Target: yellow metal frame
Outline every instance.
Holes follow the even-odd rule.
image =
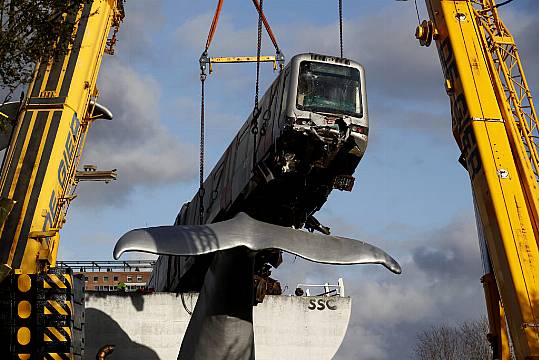
[[[489,49],[490,55],[487,59],[490,71],[493,75],[492,80],[504,119],[513,119],[506,122],[507,131],[523,182],[522,186],[526,194],[527,201],[531,203],[530,209],[536,238],[539,239],[539,192],[539,156],[538,152],[539,144],[539,122],[531,94],[514,39],[499,16],[493,0],[482,0],[479,8],[476,12],[476,16],[483,30],[481,38],[485,49]]]
[[[212,64],[221,63],[250,63],[257,62],[257,56],[245,56],[241,57],[208,57],[209,67],[209,73],[212,74],[213,70]],[[278,69],[278,60],[276,56],[260,56],[259,62],[272,62],[274,71]]]

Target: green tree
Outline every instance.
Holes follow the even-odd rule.
[[[0,0],[0,89],[7,94],[6,98],[10,96],[16,88],[27,85],[31,80],[35,64],[42,59],[56,58],[65,53],[72,40],[72,34],[76,19],[76,15],[80,5],[90,0]],[[3,103],[5,99],[0,99]]]

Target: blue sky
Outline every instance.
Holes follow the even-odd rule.
[[[448,99],[443,88],[441,67],[434,47],[421,48],[413,36],[417,20],[413,3],[386,0],[352,1],[344,0],[344,55],[365,64],[371,128],[368,150],[356,172],[356,187],[352,193],[334,192],[318,217],[338,235],[357,238],[380,246],[396,257],[403,266],[404,275],[396,276],[377,266],[332,267],[309,264],[289,257],[275,275],[292,289],[299,282],[333,282],[342,275],[354,304],[350,330],[336,359],[389,359],[411,353],[416,332],[432,324],[480,317],[484,312],[480,277],[481,271],[468,175],[457,162],[459,153],[451,133]],[[59,256],[61,260],[110,259],[115,241],[128,230],[138,227],[171,224],[182,204],[191,199],[197,189],[199,105],[198,59],[203,48],[216,1],[181,1],[139,0],[126,3],[127,16],[120,32],[116,55],[105,59],[98,84],[101,92],[100,102],[109,107],[117,117],[111,122],[96,123],[90,133],[83,163],[96,163],[100,168],[118,168],[119,181],[109,184],[80,184],[78,198],[73,202],[63,231]],[[207,170],[211,169],[253,107],[255,68],[251,65],[220,65],[207,80]],[[299,52],[338,53],[337,2],[265,0],[265,11],[287,59]],[[255,55],[257,17],[251,1],[225,2],[218,30],[209,54],[214,56]],[[501,13],[518,40],[532,90],[539,88],[538,4],[531,0],[519,0],[502,9]],[[269,65],[262,65],[262,92],[275,76]],[[268,38],[264,37],[264,53],[272,53]],[[427,15],[423,1],[418,0],[422,19]]]

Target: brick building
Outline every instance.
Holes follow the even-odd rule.
[[[75,275],[84,275],[86,291],[118,291],[122,288],[126,291],[135,291],[145,289],[155,261],[135,260],[137,261],[60,261],[57,266],[71,267]]]
[[[125,284],[125,291],[134,291],[145,288],[151,273],[147,271],[115,272],[77,272],[74,274],[82,274],[85,278],[85,285],[86,291],[118,291],[118,285],[121,283]]]

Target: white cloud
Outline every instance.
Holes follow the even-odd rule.
[[[256,50],[257,38],[256,27],[252,26],[248,27],[240,27],[235,24],[235,19],[223,14],[220,18],[217,29],[211,44],[209,54],[215,56],[232,56],[253,55]],[[178,27],[175,32],[175,39],[180,47],[202,52],[207,38],[209,27],[212,21],[213,13],[206,13],[194,17],[185,22]],[[263,45],[263,50],[273,50],[272,46],[266,34],[264,32]]]
[[[125,5],[126,11],[126,17],[124,21],[121,25],[121,29],[117,37],[118,41],[117,46],[118,47],[117,54],[129,63],[139,61],[154,62],[158,60],[158,51],[156,51],[154,37],[161,32],[165,19],[165,15],[162,1],[158,0],[145,0],[143,1],[130,1]]]
[[[113,120],[96,122],[91,128],[84,154],[83,163],[95,163],[102,169],[118,168],[118,180],[105,186],[95,186],[83,184],[79,187],[83,205],[104,204],[118,204],[125,201],[129,193],[137,186],[153,187],[194,178],[197,158],[194,147],[184,143],[165,126],[160,117],[161,88],[153,76],[140,74],[120,61],[109,61],[103,68],[100,80],[101,97],[99,101],[110,108],[115,116]]]
[[[384,349],[385,340],[383,334],[381,334],[368,330],[364,324],[359,324],[354,320],[347,332],[347,337],[355,339],[355,341],[345,342],[337,354],[334,359],[351,360],[349,359],[366,360],[383,359],[387,357],[387,353]]]

